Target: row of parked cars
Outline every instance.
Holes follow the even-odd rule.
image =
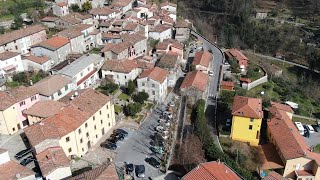
[[[128,136],[128,132],[122,129],[116,129],[112,132],[114,133],[110,135],[110,137],[100,144],[101,147],[112,150],[116,150],[117,148],[117,142],[120,141],[124,140],[124,138]]]
[[[29,164],[30,163],[35,160],[33,156],[31,155],[30,155],[32,151],[32,149],[29,148],[25,149],[19,152],[14,156],[16,158],[14,159],[21,160],[20,163],[21,165],[25,166]],[[30,156],[26,157],[25,156],[29,155]],[[21,158],[25,157],[24,159]]]
[[[300,134],[306,137],[307,137],[311,136],[309,135],[316,132],[320,132],[320,128],[319,125],[304,125],[300,122],[295,122],[295,124]]]

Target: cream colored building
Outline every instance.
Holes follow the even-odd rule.
[[[115,121],[114,106],[112,102],[112,98],[104,95],[92,89],[84,89],[86,90],[73,91],[58,101],[60,101],[68,106],[62,108],[58,113],[35,124],[25,129],[25,131],[30,143],[35,149],[37,154],[38,154],[50,147],[61,146],[68,158],[72,155],[81,156],[85,154],[89,150],[91,146],[95,145],[99,139],[115,125]]]

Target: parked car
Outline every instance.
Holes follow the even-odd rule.
[[[27,148],[28,149],[25,149],[17,153],[14,157],[18,160],[25,156],[31,152],[31,149]]]
[[[193,49],[192,50],[191,48],[190,53],[193,53]]]
[[[314,133],[315,132],[312,126],[310,125],[306,125],[307,130],[308,128],[309,133]]]
[[[318,125],[312,125],[313,129],[314,127],[315,132],[320,132],[320,126]]]
[[[109,143],[102,144],[102,147],[107,149],[114,150],[117,148],[117,145],[114,143],[109,142]]]
[[[106,143],[110,142],[113,143],[117,143],[119,140],[115,137],[110,137],[104,142]]]
[[[118,134],[114,133],[110,135],[110,137],[115,138],[116,138],[121,141],[122,140],[126,137],[122,134]]]
[[[304,134],[302,134],[306,137],[309,137],[310,135],[310,133],[306,126],[307,125],[303,125],[304,130]]]
[[[145,161],[152,166],[156,168],[159,168],[160,166],[160,162],[158,161],[153,157],[149,157],[145,158]]]
[[[213,76],[213,71],[208,71],[208,75],[211,76]]]
[[[120,133],[124,135],[124,137],[128,136],[128,132],[122,129],[116,129],[112,132],[115,133]]]
[[[28,157],[24,159],[19,163],[24,166],[25,166],[32,162],[34,160],[33,157],[34,156],[28,156]]]
[[[162,126],[158,126],[154,129],[158,132],[162,132],[164,129],[164,127]]]
[[[129,174],[133,172],[134,170],[134,165],[131,163],[126,163],[126,173]]]
[[[136,165],[135,168],[136,176],[140,178],[144,178],[145,176],[145,166],[143,165]]]
[[[231,125],[231,119],[227,119],[226,122],[226,127],[230,127]]]
[[[164,152],[162,147],[160,146],[151,146],[150,149],[151,151],[160,155],[164,154],[162,153]]]
[[[164,119],[159,119],[158,121],[159,123],[163,123],[167,121]]]

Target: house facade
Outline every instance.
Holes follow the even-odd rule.
[[[71,49],[70,42],[67,38],[58,36],[54,36],[54,37],[39,43],[39,44],[32,46],[31,50],[31,54],[35,56],[41,57],[46,56],[50,58],[51,64],[52,66],[57,64],[65,60],[68,54],[71,53]]]
[[[60,17],[60,16],[64,16],[69,14],[69,6],[68,4],[64,2],[62,2],[54,4],[52,8],[53,12],[53,14]]]
[[[29,124],[27,120],[26,116],[24,116],[23,111],[29,108],[34,104],[41,100],[40,99],[38,92],[34,89],[30,87],[27,87],[21,86],[19,87],[6,92],[2,91],[0,93],[0,97],[2,101],[0,109],[0,134],[4,134],[11,135],[24,128],[28,126]]]
[[[101,69],[102,71],[102,77],[108,78],[109,77],[113,79],[115,83],[121,86],[126,86],[129,80],[135,80],[141,72],[141,70],[136,62],[132,60],[124,59],[126,60],[109,60],[105,62]]]
[[[104,95],[92,89],[87,89],[83,91],[76,91],[72,92],[60,100],[59,101],[70,105],[63,108],[60,112],[53,116],[45,119],[38,123],[32,125],[25,129],[26,135],[31,145],[35,149],[35,153],[38,154],[49,148],[60,146],[63,150],[66,156],[70,158],[71,155],[75,155],[81,157],[94,145],[99,141],[101,137],[111,129],[115,124],[114,106],[112,102],[112,98]],[[43,130],[47,128],[52,128],[50,134]]]
[[[236,49],[231,49],[225,52],[227,60],[230,61],[236,60],[239,66],[241,71],[243,71],[247,69],[248,65],[248,58],[240,51]]]
[[[25,70],[24,69],[22,62],[20,53],[7,51],[6,52],[0,53],[0,74],[1,74],[10,79],[12,78],[13,73],[21,72]]]
[[[25,71],[31,71],[36,70],[34,71],[42,70],[46,72],[47,71],[54,65],[54,62],[51,62],[49,57],[45,56],[42,56],[40,57],[28,54],[28,55],[23,56],[22,59],[23,66]]]
[[[251,144],[249,145],[255,146],[259,145],[261,124],[263,116],[262,105],[262,100],[257,98],[252,98],[240,96],[235,96],[232,107],[232,118],[231,137],[233,140],[237,140],[243,142],[247,142]]]
[[[29,26],[23,29],[17,30],[7,33],[0,35],[0,53],[7,51],[20,52],[18,53],[24,54],[28,53],[31,46],[41,42],[45,40],[47,36],[46,33],[44,26],[36,25],[34,26]]]
[[[161,3],[160,6],[161,9],[169,11],[171,13],[176,14],[177,12],[177,5],[168,1]]]
[[[149,30],[149,37],[156,40],[160,40],[161,43],[164,39],[171,39],[172,37],[172,31],[171,26],[163,25],[159,24],[161,25],[158,25],[154,27]]]
[[[167,84],[167,80],[169,73],[169,72],[163,69],[156,67],[154,67],[154,68],[146,70],[143,71],[137,79],[138,89],[139,92],[146,91],[149,95],[149,100],[151,101],[158,102],[162,102],[164,101],[166,96],[167,96],[167,89],[168,85]]]
[[[100,22],[104,22],[108,20],[115,19],[115,18],[118,19],[122,16],[121,15],[120,11],[113,9],[112,9],[108,7],[101,7],[97,8],[91,9],[89,13],[92,15],[94,20],[98,20]]]
[[[211,67],[211,66],[213,59],[213,55],[208,51],[199,51],[198,53],[197,51],[193,60],[192,65],[194,65],[196,70],[203,71],[201,72],[208,73]]]
[[[189,27],[189,22],[188,22],[184,20],[178,20],[174,26],[175,30],[175,39],[179,41],[180,42],[184,42],[189,39],[190,35],[190,31],[191,31]]]

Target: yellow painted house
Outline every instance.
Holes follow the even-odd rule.
[[[232,115],[233,115],[232,119],[231,138],[234,140],[236,140],[249,143],[253,146],[257,146],[259,143],[260,132],[263,115],[262,106],[262,100],[257,98],[253,98],[240,96],[236,96],[233,103],[232,110]]]

